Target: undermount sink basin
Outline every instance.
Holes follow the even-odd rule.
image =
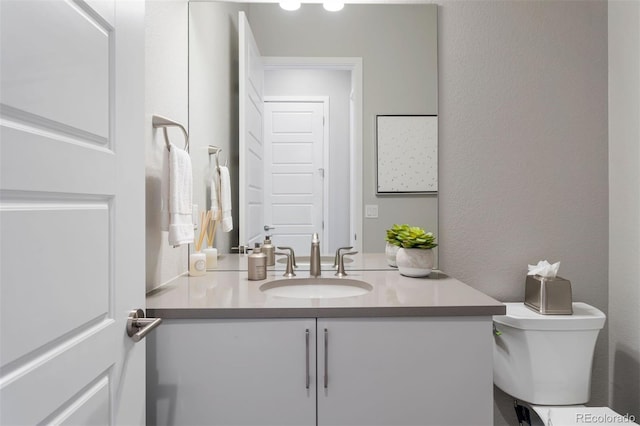
[[[310,256],[296,256],[296,264],[299,266],[310,266]],[[334,262],[334,256],[321,256],[320,260],[321,262],[321,266],[333,266]],[[287,261],[286,257],[281,257],[277,259],[277,263],[282,264],[286,264]],[[353,262],[353,259],[349,258],[345,256],[344,259],[344,263],[347,264]]]
[[[280,297],[309,299],[322,298],[333,298],[350,297],[363,295],[371,291],[373,287],[369,284],[363,281],[345,278],[289,278],[272,281],[260,286],[260,290],[266,294]]]

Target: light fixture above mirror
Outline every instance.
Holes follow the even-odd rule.
[[[301,5],[300,1],[294,0],[283,0],[279,2],[280,7],[285,10],[290,11],[294,11],[299,9]]]
[[[344,8],[344,4],[342,1],[336,0],[325,0],[323,4],[323,6],[325,10],[333,12],[342,10]]]
[[[333,12],[342,10],[344,7],[344,2],[337,0],[326,0],[322,3],[325,10]],[[278,3],[282,9],[289,11],[294,11],[299,9],[301,5],[301,2],[297,0],[282,0]]]

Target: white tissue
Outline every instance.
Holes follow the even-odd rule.
[[[560,264],[560,261],[553,264],[551,264],[546,260],[542,260],[544,261],[539,261],[537,265],[528,265],[528,275],[538,275],[547,278],[556,278]]]

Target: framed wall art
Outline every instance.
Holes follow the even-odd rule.
[[[377,193],[378,195],[407,193],[420,194],[435,194],[438,190],[438,120],[436,115],[376,115]]]

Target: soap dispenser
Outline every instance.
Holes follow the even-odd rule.
[[[252,249],[252,253],[248,257],[248,279],[253,281],[266,279],[266,270],[267,256],[262,251],[259,243],[256,243],[254,249]]]
[[[275,266],[275,247],[272,243],[270,235],[266,234],[265,239],[263,243],[261,251],[265,254],[267,258],[266,265],[269,266]]]

